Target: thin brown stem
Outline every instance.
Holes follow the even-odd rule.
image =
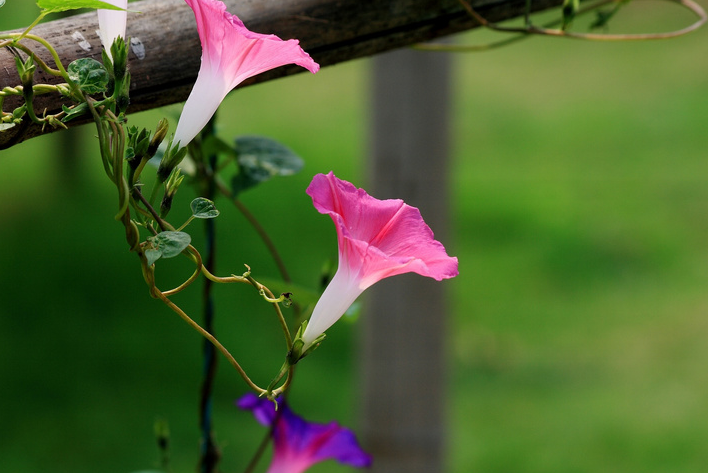
[[[262,389],[251,380],[241,366],[226,348],[213,336],[192,319],[178,306],[174,303],[158,289],[153,286],[152,292],[155,297],[161,300],[172,310],[176,313],[189,325],[215,346],[215,348],[221,352],[232,366],[234,367],[249,387],[255,391],[260,395],[266,393],[266,390]]]
[[[679,4],[694,13],[698,18],[695,22],[687,27],[674,31],[662,33],[628,34],[612,34],[578,33],[557,29],[551,29],[529,25],[521,27],[505,27],[489,21],[476,12],[467,0],[458,0],[468,13],[471,16],[483,26],[496,31],[516,33],[527,35],[540,35],[599,41],[635,41],[673,38],[687,34],[696,30],[705,24],[708,19],[708,15],[703,8],[692,0],[665,0],[665,1]],[[607,4],[616,2],[616,0],[603,0],[577,12],[581,14]]]
[[[174,230],[174,227],[163,219],[161,218],[159,214],[150,203],[143,195],[139,188],[134,187],[132,192],[134,197],[137,197],[140,202],[143,203],[150,214],[162,231],[169,230]]]
[[[292,337],[290,333],[289,328],[278,303],[273,293],[268,288],[257,281],[248,274],[245,277],[260,293],[270,299],[275,310],[286,340],[286,343],[288,351],[292,349]]]

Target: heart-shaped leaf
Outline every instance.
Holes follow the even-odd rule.
[[[145,254],[148,264],[151,265],[160,258],[171,258],[179,255],[182,251],[188,247],[191,242],[191,236],[185,232],[175,231],[164,231],[148,239],[153,248],[145,250]]]
[[[299,172],[304,165],[303,160],[291,150],[282,144],[272,139],[260,136],[243,136],[236,139],[237,162],[239,171],[232,181],[232,190],[235,195],[249,188],[266,181],[275,176],[288,176]]]
[[[82,58],[76,60],[69,64],[67,71],[69,78],[79,86],[79,88],[88,94],[93,94],[102,92],[106,90],[109,82],[109,74],[103,65],[99,62],[90,58]]]
[[[214,218],[219,215],[219,211],[215,207],[214,203],[210,200],[202,197],[198,197],[192,201],[190,205],[194,218],[207,219]]]

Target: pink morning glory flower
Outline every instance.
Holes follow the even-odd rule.
[[[284,401],[279,403],[277,413],[273,402],[249,392],[236,403],[243,410],[251,410],[257,420],[262,424],[273,428],[272,437],[274,448],[273,458],[266,473],[302,473],[315,464],[330,459],[335,459],[340,463],[359,468],[371,466],[372,459],[359,445],[353,432],[333,422],[327,424],[311,423],[293,413]]]
[[[201,64],[197,79],[183,109],[175,134],[174,141],[184,147],[199,133],[213,115],[221,102],[230,91],[244,80],[265,71],[288,64],[296,64],[305,68],[314,73],[319,70],[319,65],[304,51],[300,48],[298,40],[294,39],[284,41],[274,35],[267,35],[255,33],[248,30],[237,16],[228,13],[223,2],[216,0],[185,0],[194,12],[202,48]]]
[[[110,49],[115,39],[119,36],[125,38],[126,31],[127,13],[126,11],[128,0],[103,0],[103,2],[125,9],[121,11],[117,10],[98,9],[99,36],[109,58],[111,57]]]
[[[433,233],[423,219],[418,209],[406,204],[401,200],[378,200],[350,183],[339,179],[331,172],[316,175],[307,190],[318,212],[330,215],[336,227],[339,249],[339,262],[337,271],[316,305],[302,337],[305,349],[340,318],[365,289],[384,278],[408,272],[413,272],[439,280],[455,277],[458,273],[458,258],[448,256],[442,244],[434,239]]]

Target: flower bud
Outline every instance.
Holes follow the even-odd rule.
[[[50,124],[53,128],[57,128],[61,127],[62,128],[67,129],[68,127],[53,115],[50,115],[46,117],[46,122]]]
[[[183,160],[187,152],[187,147],[179,147],[179,142],[174,146],[169,146],[160,163],[157,174],[159,182],[165,182],[177,165]]]
[[[122,82],[127,73],[127,66],[128,48],[122,36],[117,36],[110,47],[113,73],[116,82]]]
[[[308,324],[308,321],[304,321],[301,325],[298,330],[293,341],[292,348],[288,353],[286,358],[289,365],[292,366],[316,349],[326,337],[325,333],[320,334],[317,338],[310,343],[306,345],[303,339],[303,335]]]
[[[160,215],[163,217],[167,215],[171,209],[172,202],[175,195],[184,178],[179,168],[175,168],[173,172],[170,175],[165,185],[165,193],[160,208]]]
[[[154,156],[163,140],[164,140],[169,130],[169,123],[166,118],[162,118],[159,122],[155,132],[151,141],[150,142],[146,153],[150,158]]]
[[[149,131],[144,128],[139,130],[137,127],[129,127],[128,130],[128,141],[127,139],[128,150],[132,150],[131,156],[127,158],[128,163],[131,169],[136,170],[146,154],[149,147]]]
[[[33,81],[33,76],[36,69],[36,66],[30,55],[24,63],[19,57],[15,57],[15,61],[16,65],[21,81],[23,88],[24,93],[27,94],[28,93],[27,89],[32,89]]]

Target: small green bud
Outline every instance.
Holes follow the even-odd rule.
[[[129,126],[127,130],[127,138],[128,146],[132,147],[136,149],[141,148],[141,143],[145,142],[146,149],[149,138],[149,132],[144,128],[140,129],[134,126]]]
[[[13,115],[13,119],[18,120],[19,120],[23,117],[26,112],[27,108],[27,104],[22,104],[22,105],[13,110],[12,115]]]
[[[27,89],[31,91],[33,83],[33,75],[36,70],[36,66],[31,56],[28,57],[24,63],[19,57],[15,56],[15,61],[16,65],[21,81],[23,87],[23,91],[25,94],[30,93]]]
[[[144,128],[139,128],[135,126],[129,126],[127,129],[127,139],[128,145],[134,148],[138,148],[141,142],[149,140],[149,132]]]
[[[169,130],[169,123],[166,118],[162,118],[159,122],[157,128],[149,145],[147,149],[147,155],[151,157],[154,156],[163,140],[164,140]]]
[[[134,146],[135,144],[136,137],[140,131],[141,130],[137,127],[133,125],[126,126],[127,142],[129,146]]]
[[[110,47],[111,53],[113,60],[112,64],[113,74],[117,82],[122,82],[127,72],[127,65],[128,49],[127,45],[122,37],[118,36]]]
[[[323,333],[307,346],[305,346],[305,343],[302,337],[307,326],[308,321],[304,321],[300,326],[295,336],[293,343],[292,348],[287,355],[287,361],[291,366],[296,364],[300,360],[308,355],[317,348],[325,338],[326,334]]]
[[[302,357],[302,350],[304,346],[304,341],[300,338],[296,338],[293,342],[292,348],[287,355],[287,361],[290,366],[295,365]]]
[[[149,131],[144,128],[140,129],[136,127],[132,126],[127,129],[128,134],[126,154],[126,159],[131,169],[136,170],[139,166],[142,160],[144,160],[150,143],[149,138],[150,138]],[[128,155],[128,151],[130,151],[130,156]]]
[[[180,168],[175,168],[169,177],[165,185],[165,193],[160,208],[160,213],[163,217],[167,215],[171,209],[173,199],[179,187],[183,181],[185,176],[181,174]]]
[[[185,176],[181,174],[180,168],[175,168],[173,172],[170,175],[167,181],[166,186],[166,195],[174,196],[175,195]]]
[[[72,98],[72,93],[71,89],[68,84],[64,83],[60,84],[57,84],[56,88],[59,93],[63,96]]]
[[[53,115],[50,115],[45,118],[46,122],[50,124],[53,128],[57,128],[60,127],[65,129],[69,128],[67,126]]]
[[[102,49],[102,62],[104,66],[112,79],[114,76],[113,62],[105,49]]]
[[[161,182],[165,182],[177,165],[183,160],[187,152],[187,147],[182,147],[178,149],[175,147],[170,146],[163,157],[160,163],[157,174],[158,180]]]

